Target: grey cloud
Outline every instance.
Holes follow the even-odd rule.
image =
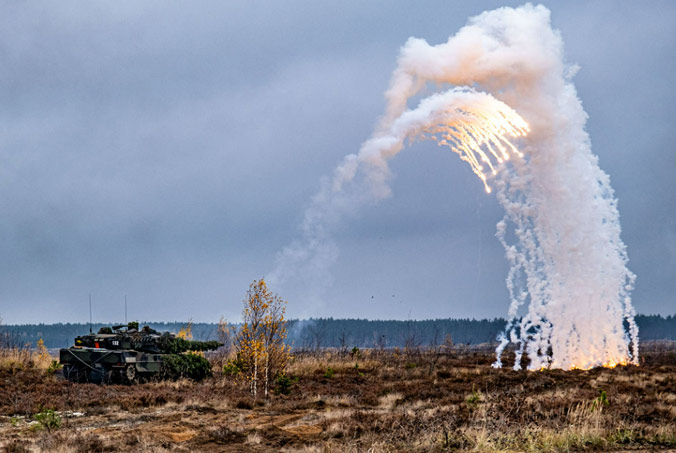
[[[86,320],[87,293],[94,293],[97,320],[119,319],[122,296],[127,293],[134,316],[153,320],[238,318],[247,284],[271,269],[276,253],[296,236],[302,213],[320,184],[345,154],[356,151],[383,113],[383,96],[398,49],[410,35],[440,43],[464,24],[468,16],[499,6],[495,1],[470,4],[383,2],[326,4],[293,1],[264,6],[243,2],[208,2],[188,7],[160,2],[60,3],[51,5],[7,4],[0,28],[0,312],[5,322]],[[314,300],[300,287],[287,289],[290,315],[381,317],[503,316],[508,304],[504,282],[507,266],[493,229],[502,212],[465,165],[428,144],[416,144],[392,161],[394,196],[347,219],[336,236],[342,252],[333,270],[335,282],[323,301]],[[676,302],[676,243],[674,130],[674,38],[671,28],[676,12],[672,3],[575,2],[550,5],[553,23],[562,30],[568,58],[582,66],[575,82],[590,118],[588,126],[594,150],[617,191],[625,240],[637,282],[634,301],[639,312],[673,313]]]

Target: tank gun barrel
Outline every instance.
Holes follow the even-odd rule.
[[[188,340],[177,337],[171,337],[167,335],[162,337],[161,346],[162,352],[177,354],[189,351],[208,351],[217,349],[224,345],[216,341],[204,341]]]

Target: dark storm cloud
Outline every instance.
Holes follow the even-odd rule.
[[[301,217],[322,176],[328,175],[345,153],[354,152],[370,133],[384,106],[382,98],[398,49],[410,35],[423,37],[434,43],[444,41],[472,15],[500,5],[494,2],[458,6],[439,1],[421,4],[288,2],[266,5],[243,2],[210,2],[184,6],[160,2],[60,3],[51,4],[7,3],[0,24],[0,257],[0,314],[6,322],[86,320],[87,293],[93,293],[97,320],[120,319],[122,295],[129,294],[131,316],[153,320],[238,318],[247,284],[271,269],[277,251],[295,237]],[[506,262],[493,230],[501,210],[461,161],[423,143],[407,150],[393,162],[393,197],[347,220],[336,238],[342,253],[334,268],[334,284],[322,301],[309,299],[302,288],[288,288],[289,310],[292,315],[371,317],[502,316],[507,311]],[[576,3],[551,4],[553,24],[563,32],[568,59],[582,66],[575,82],[588,114],[593,148],[617,192],[631,269],[638,274],[635,302],[637,311],[671,313],[676,306],[676,197],[674,135],[674,6],[670,3]]]

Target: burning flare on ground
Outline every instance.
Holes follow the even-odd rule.
[[[511,267],[506,281],[511,301],[507,327],[499,339],[495,367],[502,367],[501,355],[510,342],[516,345],[515,369],[520,369],[523,356],[528,358],[528,369],[557,368],[568,369],[638,363],[638,333],[630,296],[635,276],[628,270],[626,248],[620,237],[619,213],[608,175],[600,169],[584,127],[587,117],[571,80],[577,68],[564,62],[561,35],[551,28],[549,9],[529,4],[518,8],[502,8],[477,15],[445,43],[430,46],[424,39],[411,38],[403,45],[386,95],[387,108],[378,128],[356,154],[348,154],[337,168],[331,181],[324,185],[305,214],[302,239],[285,248],[270,279],[279,283],[296,274],[313,281],[327,281],[327,268],[337,257],[337,248],[330,239],[332,230],[342,217],[358,206],[390,195],[388,162],[402,150],[406,139],[429,138],[457,153],[481,180],[488,193],[493,186],[506,215],[497,225],[497,235]],[[436,89],[446,88],[423,98],[413,110],[407,103],[418,94]],[[356,177],[368,187],[354,189]]]

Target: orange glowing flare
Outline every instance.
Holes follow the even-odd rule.
[[[515,111],[502,102],[492,99],[492,102],[476,102],[460,106],[455,105],[447,110],[437,114],[438,120],[431,125],[423,128],[422,134],[436,141],[439,146],[447,146],[463,160],[469,164],[473,171],[483,182],[486,192],[490,193],[491,189],[487,181],[487,172],[494,177],[497,173],[497,165],[509,160],[512,155],[523,157],[522,153],[516,148],[509,138],[519,138],[527,135],[530,130],[528,123]]]
[[[567,369],[574,370],[579,370],[584,371],[589,370],[595,368],[606,368],[613,369],[619,366],[635,365],[627,360],[623,360],[615,361],[611,360],[600,365],[583,365],[575,364],[571,366]],[[530,371],[544,371],[551,368],[547,366],[543,366],[538,369],[532,370]]]

